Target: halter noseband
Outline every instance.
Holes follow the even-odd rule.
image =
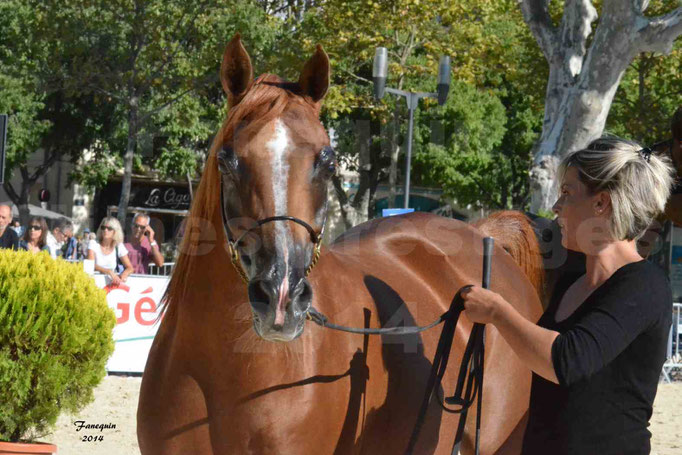
[[[228,227],[228,218],[225,208],[223,183],[221,178],[220,189],[220,196],[221,212],[224,231],[226,236],[228,249],[233,266],[244,283],[248,285],[249,281],[247,274],[242,265],[237,247],[245,235],[267,223],[275,221],[292,221],[304,227],[310,235],[310,239],[314,246],[313,256],[310,263],[306,268],[304,276],[308,276],[313,267],[317,264],[320,255],[321,243],[326,223],[326,209],[325,212],[325,218],[319,235],[315,233],[314,229],[306,222],[298,218],[290,216],[275,216],[262,219],[257,221],[256,225],[250,228],[244,232],[235,240]],[[325,202],[325,210],[327,204]]]

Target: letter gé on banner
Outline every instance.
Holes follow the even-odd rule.
[[[159,317],[161,301],[169,281],[169,277],[162,276],[132,275],[121,286],[115,287],[108,284],[104,275],[94,275],[96,285],[107,292],[107,305],[114,310],[117,319],[113,334],[115,345],[115,349],[106,366],[108,372],[125,372],[142,373],[144,369],[153,339],[158,329],[157,317]]]

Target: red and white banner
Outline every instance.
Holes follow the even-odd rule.
[[[162,276],[132,275],[123,283],[117,287],[111,286],[107,277],[103,275],[98,274],[93,277],[97,286],[107,291],[107,303],[116,313],[117,322],[113,332],[115,343],[115,349],[106,366],[108,372],[128,372],[143,373],[150,348],[159,326],[160,303],[169,282],[169,277]]]

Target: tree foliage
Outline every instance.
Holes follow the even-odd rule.
[[[526,209],[528,204],[531,151],[543,126],[543,111],[549,66],[523,18],[517,0],[453,2],[443,0],[349,1],[255,0],[185,2],[178,0],[26,0],[7,0],[0,5],[0,109],[11,113],[9,173],[20,173],[28,184],[13,192],[16,199],[26,201],[32,181],[49,170],[50,161],[35,175],[24,168],[30,154],[42,147],[53,160],[66,157],[77,163],[72,179],[89,187],[103,186],[112,173],[124,166],[127,173],[142,172],[162,178],[184,179],[200,173],[208,147],[225,114],[225,99],[217,76],[224,44],[239,30],[250,53],[256,74],[269,71],[294,81],[315,44],[322,44],[332,60],[332,83],[322,111],[323,124],[337,132],[337,151],[343,164],[359,173],[359,186],[348,192],[348,182],[334,181],[344,209],[362,214],[354,222],[372,215],[378,184],[388,182],[392,196],[402,180],[407,131],[407,111],[404,100],[387,94],[381,102],[373,99],[371,78],[373,50],[380,45],[389,49],[389,86],[405,90],[435,91],[438,57],[451,56],[453,85],[448,103],[443,109],[431,100],[422,101],[416,117],[414,182],[442,187],[445,194],[466,205]],[[680,100],[680,48],[678,44],[670,57],[641,53],[624,75],[607,125],[610,131],[650,143],[667,137],[668,118]],[[646,13],[653,17],[670,10],[676,0],[653,0]],[[563,2],[550,2],[548,12],[553,25],[558,26],[564,14]],[[439,118],[449,126],[440,132],[431,132],[432,122]],[[430,141],[433,135],[443,134],[443,145]],[[484,107],[496,106],[486,118]],[[84,149],[91,160],[82,160]]]
[[[420,171],[424,183],[442,187],[445,195],[456,200],[459,205],[465,206],[505,208],[512,201],[508,196],[503,204],[502,197],[506,188],[500,188],[499,182],[508,181],[511,165],[504,155],[499,152],[505,132],[506,115],[504,107],[499,99],[493,94],[482,91],[465,82],[456,82],[452,85],[451,94],[444,106],[424,110],[420,117],[419,125],[416,129],[416,139],[415,170]]]

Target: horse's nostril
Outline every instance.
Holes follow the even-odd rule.
[[[259,309],[264,311],[274,299],[275,290],[271,284],[263,279],[250,283],[248,288],[250,301],[254,308]]]
[[[308,302],[312,300],[312,289],[310,285],[307,280],[302,282],[299,286],[297,286],[296,292],[294,297],[301,302]]]

